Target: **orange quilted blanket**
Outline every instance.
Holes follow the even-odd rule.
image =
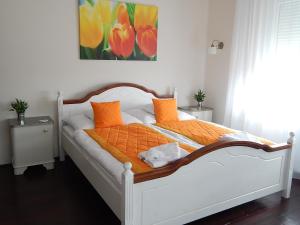
[[[202,145],[208,145],[218,141],[219,138],[224,135],[227,134],[238,132],[238,131],[211,123],[203,121],[197,120],[187,120],[185,121],[170,121],[161,123],[157,123],[156,125],[165,129],[178,133],[187,137]],[[274,144],[274,143],[268,140],[262,138],[258,138],[262,143],[270,145]]]
[[[132,169],[134,173],[140,173],[147,172],[153,170],[153,169],[137,157],[139,153],[153,147],[169,143],[176,141],[170,138],[169,138],[155,130],[144,125],[140,124],[130,124],[128,125],[123,125],[105,128],[101,128],[95,129],[85,130],[86,133],[98,143],[101,147],[107,151],[118,160],[123,163],[127,162],[131,162],[133,166]],[[189,152],[195,151],[196,149],[190,146],[183,144],[179,143],[180,147],[184,149]]]

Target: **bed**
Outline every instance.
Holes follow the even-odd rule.
[[[270,146],[248,141],[224,141],[205,146],[183,158],[165,166],[146,173],[137,175],[132,172],[130,163],[124,163],[121,173],[121,177],[118,183],[104,165],[95,161],[74,138],[63,122],[70,116],[82,113],[89,105],[91,101],[109,101],[120,100],[122,104],[122,110],[136,108],[152,103],[152,98],[172,98],[174,94],[161,96],[155,92],[137,84],[125,83],[116,83],[92,92],[80,99],[65,100],[60,92],[58,98],[58,111],[59,147],[60,159],[64,161],[65,153],[69,156],[120,220],[123,225],[151,225],[155,224],[166,225],[184,224],[233,207],[265,196],[277,192],[282,192],[282,197],[289,199],[292,179],[294,150],[292,152],[294,137],[294,133],[290,133],[286,143]]]

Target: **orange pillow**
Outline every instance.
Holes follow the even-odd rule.
[[[91,102],[91,105],[93,109],[94,115],[94,120],[95,128],[102,128],[120,125],[124,124],[122,119],[120,101],[115,101],[113,102],[101,102],[99,103],[95,102]]]
[[[154,112],[157,124],[158,123],[169,121],[178,121],[177,104],[176,99],[152,99],[154,108]]]

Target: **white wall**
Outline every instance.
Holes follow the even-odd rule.
[[[207,46],[209,46],[213,40],[218,40],[224,42],[224,50],[219,51],[217,55],[208,55],[207,62],[207,68],[205,82],[205,89],[207,93],[207,99],[205,103],[207,105],[214,108],[213,121],[219,123],[223,123],[224,116],[227,91],[227,87],[229,74],[229,68],[231,49],[232,36],[234,19],[235,9],[235,0],[210,0],[209,13],[208,31]]]
[[[62,90],[67,98],[79,97],[88,91],[112,82],[132,82],[141,84],[163,93],[170,87],[177,87],[179,92],[179,105],[185,105],[190,103],[192,94],[196,89],[203,87],[206,57],[207,42],[206,38],[209,0],[139,0],[140,3],[154,4],[159,6],[159,13],[158,62],[90,61],[79,60],[78,21],[78,0],[63,0],[59,1],[47,0],[40,1],[36,0],[16,0],[2,2],[0,9],[0,28],[1,32],[0,39],[0,164],[10,163],[9,138],[6,118],[16,117],[14,113],[8,112],[8,104],[16,97],[23,98],[29,101],[30,107],[26,115],[45,115],[56,116],[56,107],[55,103],[57,91]]]

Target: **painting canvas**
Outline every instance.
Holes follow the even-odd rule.
[[[132,60],[157,61],[157,45],[158,23],[158,7],[154,6],[133,3],[105,0],[79,0],[79,7],[80,39],[80,59],[107,60]]]

